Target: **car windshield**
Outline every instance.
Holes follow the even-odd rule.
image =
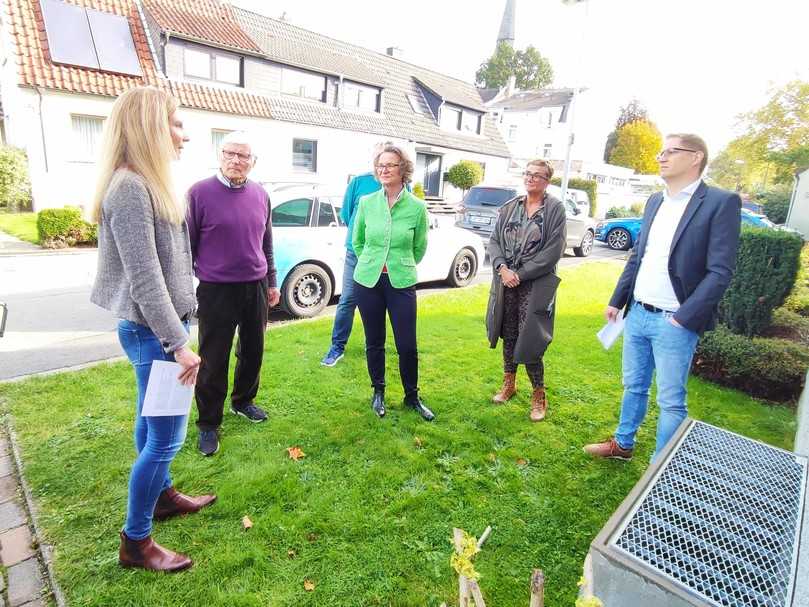
[[[490,206],[499,207],[516,196],[516,190],[503,188],[489,187],[474,187],[469,190],[464,200],[464,206]]]

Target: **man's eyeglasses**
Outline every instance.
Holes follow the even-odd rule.
[[[699,151],[697,150],[677,147],[673,147],[660,150],[656,157],[657,161],[658,160],[664,159],[679,152],[688,152],[695,153]]]
[[[548,177],[545,174],[526,171],[522,175],[528,180],[537,180],[550,181]]]
[[[252,154],[245,154],[233,151],[223,150],[222,153],[225,159],[229,160],[233,160],[235,158],[244,163],[250,162],[253,157]]]
[[[394,170],[392,169],[397,168],[401,165],[398,163],[390,163],[388,164],[378,164],[376,165],[377,169],[381,172],[387,170]]]

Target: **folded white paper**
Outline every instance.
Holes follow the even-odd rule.
[[[622,333],[624,326],[624,321],[623,310],[620,310],[615,321],[607,323],[597,334],[597,336],[603,347],[608,350]]]
[[[155,360],[152,364],[141,414],[143,416],[172,416],[185,415],[189,413],[193,396],[193,385],[185,386],[177,379],[182,371],[182,366],[175,362]]]

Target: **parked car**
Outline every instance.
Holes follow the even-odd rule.
[[[518,191],[515,187],[499,186],[473,186],[467,193],[462,202],[456,209],[456,226],[487,238],[491,236],[500,207],[518,195]],[[578,206],[573,198],[567,197],[565,204],[567,219],[567,247],[573,249],[575,256],[586,257],[591,253],[595,234],[595,222]],[[562,194],[557,186],[549,185],[547,191],[552,195],[558,197]]]
[[[632,218],[620,218],[610,219],[598,222],[595,227],[595,239],[605,243],[611,248],[615,250],[628,250],[634,245],[640,233],[642,220],[639,216]]]
[[[772,228],[774,229],[779,228],[764,215],[759,213],[756,213],[746,208],[741,208],[741,215],[742,225],[746,225],[754,227],[767,228]]]
[[[324,309],[332,297],[341,294],[347,229],[340,217],[342,194],[335,189],[309,186],[295,190],[285,188],[274,192],[271,203],[275,262],[281,293],[281,306],[288,314],[299,318],[316,316]],[[431,214],[427,253],[417,269],[419,283],[442,280],[455,287],[464,286],[472,281],[484,259],[485,253],[481,239],[468,232],[442,223]]]

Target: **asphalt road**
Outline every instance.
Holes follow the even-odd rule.
[[[96,250],[66,253],[34,254],[0,256],[0,302],[9,305],[5,335],[0,340],[0,381],[122,356],[115,331],[117,321],[110,313],[90,303],[89,296],[95,274]],[[625,253],[613,251],[597,242],[591,255],[585,259],[566,255],[561,262],[562,267],[569,267],[588,262],[607,259],[623,259]],[[485,263],[473,283],[488,283],[491,277],[491,267]],[[419,287],[419,294],[438,292],[448,287],[439,283],[430,283]],[[270,323],[295,322],[289,316],[279,310],[271,314]],[[323,314],[333,314],[335,302]]]

